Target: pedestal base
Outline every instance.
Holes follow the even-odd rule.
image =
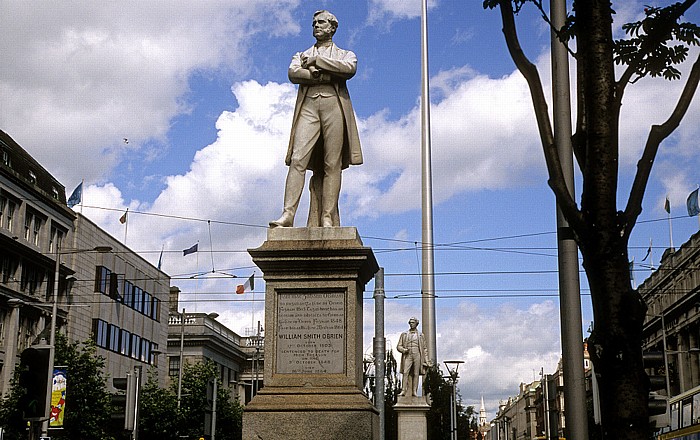
[[[427,413],[431,408],[426,402],[424,397],[404,397],[399,399],[394,408],[397,414],[398,434],[398,440],[427,440]]]
[[[267,387],[262,389],[256,397],[245,409],[243,416],[243,440],[270,440],[309,439],[314,440],[341,439],[375,440],[379,438],[379,421],[378,412],[359,390],[337,389],[329,388],[295,389],[272,387]]]
[[[260,248],[248,250],[254,261],[262,271],[266,283],[264,387],[243,410],[243,440],[328,440],[343,439],[374,440],[379,438],[379,413],[361,391],[363,380],[362,357],[362,295],[365,285],[379,268],[371,248],[364,247],[355,228],[313,228],[276,228],[268,230],[268,239]]]

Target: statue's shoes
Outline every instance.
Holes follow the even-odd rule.
[[[329,218],[323,218],[322,221],[322,227],[333,227],[333,223],[331,219]]]
[[[277,227],[292,227],[293,225],[293,220],[294,220],[292,216],[285,214],[283,214],[279,219],[269,222],[269,226],[272,228]]]

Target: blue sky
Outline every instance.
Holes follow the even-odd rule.
[[[127,245],[154,263],[164,248],[163,268],[184,293],[182,305],[189,311],[218,312],[220,320],[242,335],[253,320],[262,319],[264,283],[256,282],[255,301],[232,294],[239,278],[205,276],[189,280],[191,274],[216,270],[246,277],[256,272],[245,249],[257,247],[265,240],[266,224],[280,214],[286,168],[283,164],[296,91],[286,76],[291,55],[312,45],[311,16],[316,9],[329,9],[341,22],[334,41],[358,54],[358,73],[348,84],[358,120],[366,164],[345,170],[340,208],[343,226],[355,226],[386,272],[388,344],[394,345],[410,316],[420,316],[420,239],[420,0],[413,0],[241,1],[57,2],[8,1],[0,3],[1,51],[11,61],[0,66],[0,126],[43,164],[71,191],[84,178],[86,186],[83,213],[121,240],[127,232],[117,219],[129,207]],[[483,11],[481,1],[431,0],[429,22],[438,347],[438,359],[463,359],[460,389],[465,403],[477,405],[483,395],[491,417],[499,401],[517,393],[518,384],[554,370],[560,354],[554,201],[546,183],[544,164],[526,85],[507,55],[496,11]],[[670,196],[676,247],[698,229],[698,220],[685,216],[684,204],[687,194],[700,183],[698,145],[700,117],[697,98],[680,128],[661,148],[645,200],[644,211],[632,238],[630,253],[639,264],[653,238],[655,264],[670,240],[663,200]],[[649,126],[666,118],[682,83],[643,79],[626,91],[621,127],[620,200],[624,202]],[[549,89],[549,30],[536,12],[527,9],[517,17],[523,44]],[[620,24],[641,17],[644,1],[628,1],[615,7]],[[365,300],[365,348],[371,350],[373,302]],[[593,319],[583,277],[583,329]],[[183,258],[181,251],[198,241],[200,253]],[[637,282],[649,275],[649,269],[637,264]],[[296,224],[302,227],[307,205],[303,200]],[[688,19],[698,21],[697,7]],[[364,297],[371,298],[372,282]]]

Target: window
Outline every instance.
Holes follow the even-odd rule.
[[[178,356],[173,356],[169,357],[169,362],[168,375],[171,377],[177,377],[179,376],[180,364],[180,360]]]
[[[14,259],[9,255],[2,255],[0,258],[0,270],[1,274],[0,281],[3,283],[7,283],[10,281],[15,281],[15,274],[18,267],[18,261]]]
[[[108,291],[111,275],[111,271],[103,266],[96,266],[95,292],[108,293]]]
[[[150,359],[149,364],[156,366],[158,365],[158,363],[156,351],[158,348],[158,344],[152,343],[151,342]]]
[[[31,236],[32,226],[34,215],[28,212],[27,212],[25,217],[24,228],[24,240],[29,241]]]
[[[151,318],[157,321],[159,321],[159,317],[160,313],[159,311],[160,307],[160,301],[157,297],[153,297],[153,302],[152,309]]]
[[[11,166],[11,161],[9,152],[3,148],[2,151],[2,163],[7,166]]]
[[[35,173],[31,170],[29,170],[29,182],[33,184],[34,184],[38,181],[37,180]]]
[[[42,223],[42,219],[37,215],[31,212],[27,211],[25,216],[24,229],[24,239],[29,242],[37,246],[39,245],[39,240]]]
[[[4,225],[4,213],[7,203],[7,198],[4,196],[0,196],[0,226]]]
[[[120,351],[119,349],[120,354],[127,356],[131,355],[130,354],[131,333],[128,331],[123,329],[121,330],[120,347]]]
[[[54,226],[52,226],[49,241],[49,253],[55,253],[57,249],[61,249],[64,232],[60,230]]]
[[[139,359],[143,362],[147,362],[150,360],[151,352],[150,342],[146,339],[142,339],[141,342],[141,350],[140,357]]]
[[[34,216],[33,232],[32,237],[32,241],[34,245],[39,246],[39,241],[42,223],[42,220],[36,216]]]
[[[131,357],[135,359],[139,359],[140,354],[139,352],[141,344],[141,337],[135,334],[132,334],[131,351]]]
[[[114,325],[109,324],[109,350],[116,352],[120,351],[119,350],[120,328]]]
[[[99,347],[106,348],[108,340],[108,324],[104,321],[100,319],[93,319],[93,337],[97,346]]]
[[[134,290],[133,284],[129,281],[124,281],[123,300],[124,304],[128,306],[133,308],[133,288]]]
[[[143,294],[143,314],[150,317],[151,316],[152,298],[150,294],[144,291]]]
[[[43,283],[44,271],[39,267],[26,261],[22,264],[22,271],[20,283],[20,290],[32,294],[36,292],[38,287]]]
[[[5,228],[11,231],[13,230],[13,220],[16,207],[16,205],[13,201],[9,200],[8,199],[7,205],[7,209],[5,213]]]
[[[141,288],[134,286],[134,309],[138,311],[138,312],[142,312],[143,310],[143,291]]]
[[[54,187],[52,187],[52,198],[56,200],[58,200],[59,196],[59,194],[58,190]]]

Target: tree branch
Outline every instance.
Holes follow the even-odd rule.
[[[536,66],[525,55],[519,43],[511,4],[511,0],[500,0],[499,5],[503,26],[503,31],[509,52],[516,66],[528,83],[535,113],[538,128],[549,176],[548,184],[555,194],[559,207],[571,225],[575,230],[582,231],[584,226],[583,218],[572,195],[569,191],[564,178],[557,148],[555,143],[546,101],[541,82]]]
[[[643,154],[637,165],[637,173],[631,189],[625,213],[627,221],[624,232],[628,237],[642,210],[642,201],[648,182],[651,171],[660,143],[670,135],[679,125],[687,111],[700,82],[700,54],[692,67],[687,81],[675,107],[668,119],[662,125],[653,125],[650,130]]]

